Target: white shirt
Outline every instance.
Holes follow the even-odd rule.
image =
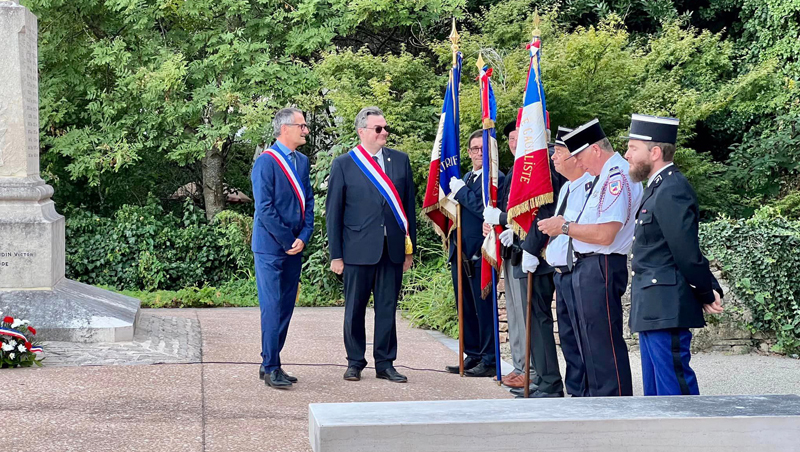
[[[382,170],[385,172],[385,168],[383,152],[383,148],[382,148],[373,156],[377,158],[377,161]]]
[[[472,181],[477,180],[482,174],[483,170],[481,167],[480,169],[472,171],[470,177],[470,178],[467,182],[467,183],[471,183]]]
[[[666,169],[674,165],[674,164],[675,163],[671,162],[670,163],[666,165],[659,170],[648,178],[647,186],[650,186],[657,175],[664,171]]]
[[[581,177],[562,186],[559,195],[556,209],[556,213],[560,211],[565,200],[567,191],[569,191],[569,196],[566,200],[566,206],[563,215],[566,221],[574,221],[578,216],[591,189],[593,178],[589,173],[585,173]],[[566,266],[569,236],[561,234],[551,240],[548,245],[545,252],[546,260],[551,266]]]
[[[582,224],[600,224],[612,222],[619,222],[623,225],[610,246],[604,246],[573,240],[573,247],[575,252],[585,254],[591,253],[612,254],[628,254],[631,248],[635,224],[635,212],[642,200],[643,188],[641,183],[634,183],[630,181],[629,170],[629,164],[622,156],[615,152],[611,158],[605,163],[600,173],[595,187],[577,223]]]

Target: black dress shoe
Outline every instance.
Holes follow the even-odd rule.
[[[555,392],[556,393],[545,392],[538,389],[536,391],[530,394],[530,398],[555,398],[564,397],[564,395],[563,391]]]
[[[344,380],[351,381],[360,381],[361,377],[361,369],[354,367],[348,367],[345,373],[344,374]]]
[[[402,383],[407,383],[407,377],[397,372],[395,368],[390,367],[382,371],[376,372],[376,378],[381,379],[385,379],[393,382]]]
[[[263,368],[264,367],[259,367],[259,379],[264,381],[266,373]]]
[[[488,366],[481,362],[478,365],[467,371],[466,370],[464,376],[471,377],[492,377],[496,375],[496,368],[493,366]]]
[[[524,398],[524,388],[512,388],[509,392],[514,395],[518,398]],[[531,383],[529,387],[529,397],[532,397],[532,393],[533,394],[538,390],[538,386],[532,383]]]
[[[282,368],[278,368],[278,369],[281,373],[285,379],[286,379],[292,383],[296,383],[298,380],[297,378],[286,373]]]
[[[469,357],[464,360],[464,369],[466,373],[466,371],[475,367],[480,363],[480,361]],[[461,373],[460,372],[459,364],[454,366],[446,366],[445,369],[448,373],[457,374]]]
[[[271,387],[281,389],[287,389],[292,386],[292,382],[286,379],[280,371],[279,369],[275,369],[275,370],[266,375],[265,376],[265,384]]]

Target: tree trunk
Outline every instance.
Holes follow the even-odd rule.
[[[226,196],[224,192],[223,182],[224,170],[224,157],[217,145],[206,152],[206,156],[202,160],[203,198],[204,196],[206,218],[210,221],[220,212],[225,209]]]

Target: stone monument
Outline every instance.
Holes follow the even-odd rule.
[[[16,0],[0,0],[0,66],[3,76],[0,80],[0,311],[18,318],[25,318],[37,327],[43,340],[86,341],[131,341],[140,304],[138,300],[65,279],[65,218],[57,213],[51,197],[55,191],[40,178],[39,167],[38,58],[37,17]]]

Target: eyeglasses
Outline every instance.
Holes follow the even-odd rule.
[[[289,123],[291,124],[286,124],[284,125],[291,126],[297,126],[301,128],[301,130],[305,130],[308,131],[310,130],[307,124],[303,124]]]
[[[385,126],[364,127],[363,128],[365,129],[374,130],[376,134],[381,134],[384,130],[388,133],[392,133],[392,129],[387,125]]]
[[[474,152],[474,153],[478,152],[482,152],[483,149],[482,146],[480,147],[471,147],[468,149],[470,152]]]

